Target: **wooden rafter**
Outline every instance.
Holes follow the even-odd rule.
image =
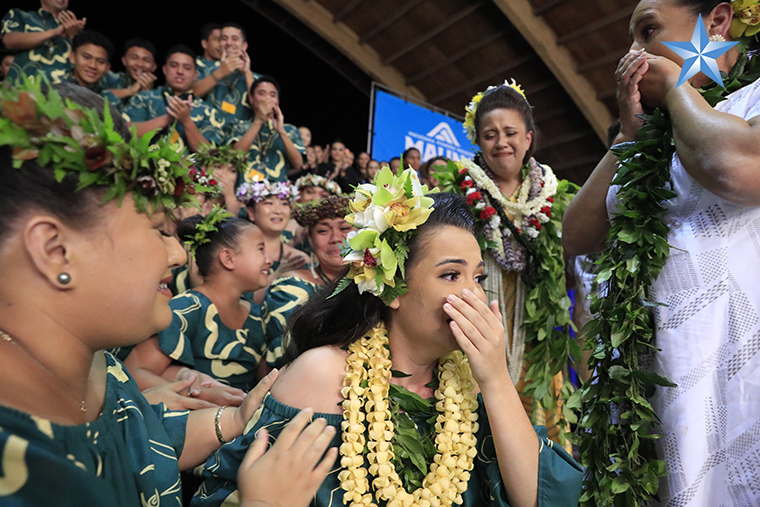
[[[391,26],[409,12],[416,7],[427,0],[410,0],[404,4],[404,6],[395,13],[395,15],[389,17],[383,22],[375,26],[376,27],[363,35],[359,40],[359,44],[365,44],[379,35]]]
[[[607,128],[612,123],[612,118],[606,106],[597,98],[595,90],[586,78],[576,71],[576,63],[568,51],[557,44],[555,34],[545,21],[535,15],[528,0],[493,0],[495,3],[522,34],[558,80],[587,119],[600,140],[606,142]]]
[[[404,76],[396,69],[383,63],[378,53],[372,48],[359,42],[359,36],[342,22],[333,23],[333,14],[316,1],[307,2],[302,0],[275,0],[275,2],[313,30],[340,51],[373,79],[389,87],[419,99],[426,100],[426,96],[415,87],[406,85]]]
[[[387,57],[383,62],[387,65],[392,64],[400,58],[427,42],[434,37],[444,31],[464,18],[470,15],[484,4],[491,0],[480,0],[451,15],[442,22],[437,24],[433,29],[419,35],[410,41],[405,43],[398,51]]]
[[[541,148],[544,149],[572,142],[593,135],[593,132],[581,130],[581,131],[571,133],[559,136],[553,136],[551,139],[541,143]]]
[[[617,63],[627,52],[626,50],[622,50],[611,53],[602,57],[585,63],[578,66],[578,72],[585,73],[600,67],[613,63]]]
[[[629,18],[635,8],[635,4],[631,4],[613,13],[585,26],[557,38],[557,44],[563,45],[571,41],[594,32],[620,20]]]
[[[430,102],[434,104],[438,104],[447,99],[457,94],[465,91],[482,83],[490,82],[494,78],[502,76],[511,70],[536,58],[535,54],[531,54],[512,59],[503,65],[495,69],[490,73],[486,75],[480,75],[457,86],[450,88],[442,94],[431,99]]]
[[[533,10],[535,16],[539,16],[548,11],[566,2],[568,0],[553,0],[548,2],[544,5]]]
[[[563,172],[576,167],[584,166],[592,164],[595,164],[599,162],[599,156],[587,156],[568,160],[551,167],[556,172]]]
[[[364,0],[353,0],[347,4],[344,8],[334,15],[333,20],[334,24],[339,22],[359,6]]]
[[[444,61],[436,65],[431,66],[424,69],[407,80],[407,85],[412,85],[437,72],[473,54],[488,45],[499,39],[508,33],[509,29],[504,29],[474,43],[451,55]]]

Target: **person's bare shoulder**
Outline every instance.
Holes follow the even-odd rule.
[[[308,351],[300,355],[297,359],[281,372],[271,391],[272,396],[283,404],[300,409],[311,408],[316,412],[334,414],[342,414],[343,410],[340,404],[343,400],[341,393],[345,372],[347,352],[336,347],[330,346],[322,346]]]

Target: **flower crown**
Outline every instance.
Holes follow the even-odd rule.
[[[189,249],[194,257],[198,246],[211,242],[209,234],[219,230],[218,225],[234,216],[224,208],[215,205],[210,213],[203,218],[199,224],[195,228],[194,234],[192,238],[185,238],[184,243]]]
[[[477,110],[483,97],[491,91],[503,87],[507,87],[516,91],[528,102],[526,94],[520,85],[519,86],[513,78],[511,83],[506,80],[502,85],[496,86],[490,86],[484,91],[477,94],[472,98],[470,103],[465,108],[465,120],[463,126],[467,137],[473,145],[477,145],[477,138],[475,126],[475,119]]]
[[[337,195],[342,195],[342,191],[336,182],[319,175],[309,173],[299,178],[295,181],[295,185],[300,189],[310,186],[317,186],[327,190],[330,194]]]
[[[351,265],[347,275],[337,286],[334,295],[345,289],[352,281],[357,284],[359,293],[369,292],[379,297],[387,304],[406,292],[404,264],[409,252],[408,244],[418,227],[426,222],[433,209],[433,199],[424,196],[429,192],[427,185],[421,185],[416,172],[410,167],[396,177],[386,165],[377,173],[373,184],[362,184],[357,187],[355,196],[349,204],[352,212],[344,218],[358,230],[349,233],[343,249],[343,263]]]
[[[118,199],[120,203],[128,192],[132,193],[137,211],[146,211],[149,205],[154,209],[172,209],[189,202],[196,203],[195,193],[209,191],[208,187],[194,181],[190,173],[190,161],[178,145],[163,141],[151,142],[153,132],[138,138],[133,129],[131,138],[128,142],[116,131],[107,100],[102,120],[94,109],[82,106],[64,98],[45,81],[46,93],[42,92],[43,80],[31,81],[25,77],[22,82],[12,87],[0,87],[0,146],[12,146],[13,167],[19,169],[25,161],[36,160],[39,165],[53,169],[55,178],[59,181],[72,174],[78,176],[77,191],[92,186],[109,187],[103,202]]]
[[[238,200],[247,205],[251,205],[261,202],[270,197],[277,197],[287,201],[292,205],[300,196],[297,187],[286,182],[272,182],[264,180],[259,182],[243,183],[238,189],[236,193]]]
[[[349,211],[349,198],[337,195],[330,195],[319,200],[297,205],[292,212],[292,216],[301,227],[312,227],[320,221],[326,219],[344,218]]]
[[[199,146],[197,153],[193,156],[196,163],[201,167],[212,168],[229,164],[238,172],[243,172],[247,169],[248,163],[246,153],[235,148],[231,145],[224,145],[218,146],[214,143],[206,143]]]

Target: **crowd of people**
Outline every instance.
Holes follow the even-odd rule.
[[[106,36],[68,9],[68,0],[42,0],[39,11],[10,10],[3,19],[0,98],[0,505],[182,505],[426,507],[452,506],[575,507],[581,500],[621,506],[644,491],[667,506],[758,505],[760,395],[757,390],[760,303],[752,286],[757,229],[755,116],[760,112],[755,81],[737,79],[725,101],[712,108],[694,87],[676,87],[682,61],[659,42],[687,39],[699,18],[716,41],[755,35],[752,6],[701,0],[641,0],[631,19],[632,48],[616,70],[621,115],[609,144],[647,148],[672,137],[672,144],[653,155],[623,157],[619,147],[606,154],[581,190],[534,158],[539,141],[529,94],[513,81],[486,88],[465,105],[465,131],[478,151],[473,160],[424,159],[415,147],[385,162],[348,149],[342,141],[314,145],[310,129],[285,123],[278,80],[252,71],[245,28],[237,23],[208,24],[201,29],[201,55],[182,43],[168,49],[158,77],[159,56],[150,40],[131,38],[122,50],[123,72],[111,71],[116,49]],[[622,347],[621,337],[644,328],[634,317],[617,318],[579,301],[573,314],[569,295],[645,267],[663,250],[643,251],[646,235],[664,234],[674,250],[626,310],[635,317],[634,302],[651,315],[656,337],[652,378]],[[636,384],[656,378],[659,387],[638,405],[654,408],[664,472],[634,482],[641,428],[626,426],[622,408],[637,398]],[[644,187],[631,194],[640,203],[655,195],[661,218],[650,220],[625,197],[634,183],[614,185],[647,165],[671,170],[672,182],[662,188]],[[626,394],[597,404],[590,396],[568,403],[574,369],[589,387],[625,382]],[[580,439],[597,439],[606,454],[580,464],[569,440],[573,422]],[[717,60],[724,74],[756,71],[741,44]],[[626,458],[604,444],[608,434],[636,436]],[[622,263],[594,280],[592,256],[602,251],[600,265],[619,254]],[[575,335],[575,324],[590,320],[616,336]],[[670,121],[669,133],[653,136],[645,121]],[[637,230],[618,230],[621,217],[638,220]],[[657,107],[670,113],[648,120],[642,113]],[[608,285],[600,299],[622,289]],[[693,86],[708,84],[699,74]]]

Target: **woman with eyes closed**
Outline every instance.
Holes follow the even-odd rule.
[[[638,3],[629,23],[632,45],[615,72],[621,127],[616,143],[635,141],[642,122],[636,115],[655,106],[668,113],[676,152],[662,161],[670,167],[670,189],[676,196],[662,203],[670,253],[663,268],[649,286],[649,301],[662,303],[654,313],[655,346],[652,369],[678,386],[658,387],[650,401],[660,421],[657,456],[665,461],[668,476],[660,481],[659,500],[663,506],[760,505],[759,467],[751,464],[760,451],[757,429],[760,424],[760,358],[756,344],[760,327],[759,256],[757,248],[757,224],[760,219],[760,179],[756,176],[760,160],[760,81],[745,78],[733,83],[724,77],[725,99],[712,107],[697,89],[712,82],[701,72],[677,86],[685,61],[662,43],[691,40],[700,17],[710,41],[740,41],[716,59],[717,70],[729,74],[748,46],[751,54],[760,25],[757,1],[734,2],[681,0],[645,0]],[[603,251],[612,217],[619,205],[618,187],[609,185],[618,169],[618,158],[610,151],[604,156],[571,205],[565,216],[563,242],[571,255]]]
[[[531,107],[522,88],[513,81],[478,93],[466,108],[465,126],[468,138],[480,149],[474,160],[459,161],[431,174],[440,184],[441,190],[456,192],[465,196],[475,216],[479,240],[489,276],[484,289],[499,302],[503,325],[507,333],[507,350],[511,377],[534,424],[546,425],[551,439],[570,449],[565,433],[569,428],[562,415],[563,372],[574,344],[569,333],[570,320],[561,237],[561,216],[572,190],[570,183],[557,179],[549,166],[538,163],[532,156],[536,147],[536,130]]]
[[[219,505],[235,492],[234,474],[245,447],[262,427],[273,434],[307,403],[339,431],[333,443],[340,446],[341,455],[311,505],[452,506],[454,502],[467,506],[576,506],[580,495],[581,470],[563,449],[550,443],[543,427],[532,428],[507,371],[505,336],[496,302],[487,303],[482,283],[487,274],[475,234],[475,223],[464,198],[451,194],[432,194],[422,197],[427,188],[415,183],[412,198],[396,182],[417,177],[410,168],[388,186],[361,185],[346,219],[358,228],[348,238],[352,251],[343,260],[352,264],[345,276],[328,285],[291,316],[289,354],[296,358],[281,374],[256,423],[244,436],[208,460],[205,468],[212,476],[203,486],[204,495],[195,495],[193,506]],[[387,252],[388,244],[409,251],[405,262]],[[395,179],[386,167],[377,178]],[[398,196],[388,202],[388,191]]]

